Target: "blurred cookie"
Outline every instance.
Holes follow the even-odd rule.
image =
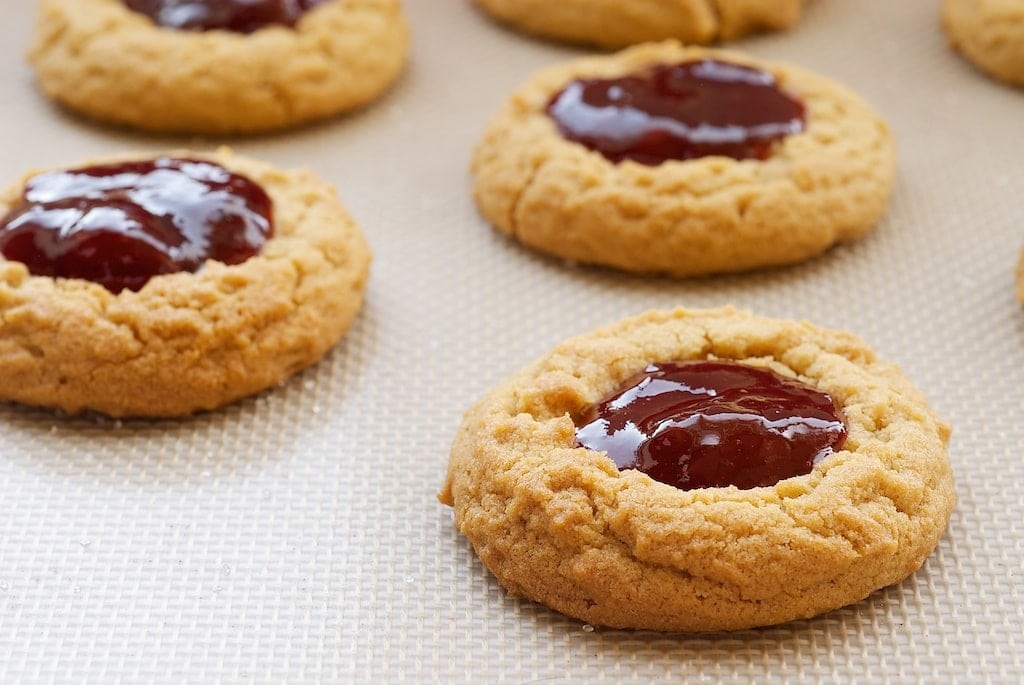
[[[405,62],[409,31],[398,0],[305,0],[301,3],[283,3],[279,0],[176,3],[165,0],[42,0],[29,57],[43,92],[64,106],[98,121],[161,133],[228,134],[271,131],[335,115],[364,104],[379,96],[396,78]]]
[[[1022,252],[1019,259],[1016,272],[1016,293],[1019,300],[1024,304],[1024,252]]]
[[[619,48],[638,43],[668,39],[675,39],[692,44],[706,44],[720,40],[730,40],[758,31],[787,29],[799,20],[804,0],[668,0],[561,0],[554,2],[547,0],[475,0],[477,4],[502,21],[522,30],[548,38],[609,48]]]
[[[365,240],[331,188],[306,171],[284,171],[225,152],[209,155],[182,153],[160,157],[133,156],[93,162],[80,168],[32,174],[0,195],[0,398],[77,413],[88,409],[114,416],[175,416],[214,408],[275,385],[318,360],[344,333],[360,308],[371,256]]]
[[[585,58],[539,72],[515,92],[491,122],[473,155],[474,195],[482,214],[497,228],[533,248],[568,259],[631,271],[684,277],[795,263],[870,231],[884,212],[895,172],[894,144],[886,124],[863,100],[840,84],[791,65],[762,62],[737,53],[685,47],[670,42],[636,47],[611,56]]]
[[[1024,86],[1024,4],[1018,0],[946,0],[943,8],[942,19],[947,34],[953,46],[978,67],[998,79],[1017,86]]]
[[[504,588],[588,623],[623,628],[681,631],[735,630],[809,617],[852,603],[915,572],[937,545],[956,499],[946,447],[950,429],[929,409],[923,396],[894,366],[880,362],[863,342],[847,333],[725,310],[651,312],[567,341],[500,385],[467,413],[453,444],[441,501],[454,507],[456,524]]]

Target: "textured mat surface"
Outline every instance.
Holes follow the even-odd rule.
[[[287,166],[308,166],[335,184],[376,250],[367,306],[344,342],[321,363],[275,391],[194,420],[162,423],[70,420],[40,411],[0,405],[0,682],[305,682],[580,683],[723,682],[1017,683],[1024,677],[1024,416],[1024,314],[1012,295],[1014,262],[1024,240],[1024,92],[990,82],[945,48],[934,0],[818,0],[795,31],[737,43],[755,55],[792,60],[844,81],[874,103],[890,121],[900,144],[900,176],[887,218],[869,238],[792,269],[688,282],[643,279],[565,265],[533,254],[494,233],[477,215],[468,195],[467,162],[475,138],[504,95],[536,68],[579,52],[529,39],[496,27],[462,0],[408,0],[416,41],[410,69],[384,101],[348,118],[281,136],[231,142],[241,152]],[[652,307],[726,305],[856,331],[915,380],[956,430],[951,448],[960,500],[943,543],[919,573],[859,604],[811,621],[737,634],[685,637],[587,629],[544,608],[506,597],[453,528],[450,512],[436,503],[451,438],[464,409],[497,381],[565,337]],[[222,141],[157,140],[94,127],[52,108],[37,95],[23,60],[33,3],[11,3],[0,26],[0,104],[6,133],[0,175],[6,184],[28,168],[128,150],[216,144]]]

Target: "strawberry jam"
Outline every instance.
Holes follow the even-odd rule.
[[[84,279],[98,283],[115,293],[125,289],[139,290],[154,276],[184,271],[196,272],[207,259],[235,265],[257,254],[273,233],[271,200],[260,185],[209,161],[169,158],[158,159],[43,173],[28,180],[20,200],[0,222],[0,253],[8,260],[24,263],[33,275]]]
[[[774,144],[786,136],[802,132],[805,128],[805,107],[800,101],[780,90],[773,75],[757,69],[712,59],[662,65],[618,78],[574,80],[554,97],[546,108],[562,135],[601,154],[614,163],[629,160],[655,166],[669,160],[684,160],[713,155],[727,156],[736,159],[765,159],[771,154]]]
[[[730,361],[699,361],[650,365],[618,391],[587,410],[577,424],[576,438],[579,446],[607,453],[620,469],[637,469],[662,482],[684,490],[732,485],[742,489],[773,485],[781,480],[811,472],[814,465],[842,447],[848,434],[841,411],[829,396],[797,380],[782,377],[770,370]]]
[[[225,30],[240,33],[250,33],[270,25],[280,25],[293,27],[304,13],[329,0],[124,0],[125,5],[132,10],[149,16],[157,25],[169,28],[194,31]]]

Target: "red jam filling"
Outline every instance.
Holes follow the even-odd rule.
[[[603,155],[613,163],[628,160],[656,166],[668,160],[686,160],[705,156],[720,155],[740,159],[767,159],[776,141],[805,130],[805,109],[802,103],[779,89],[772,74],[753,68],[711,59],[676,64],[656,66],[641,72],[614,79],[582,79],[573,81],[552,99],[546,109],[563,136]]]
[[[700,361],[651,365],[620,390],[587,410],[577,425],[576,438],[579,446],[607,453],[621,470],[637,469],[659,481],[684,490],[732,485],[742,489],[772,485],[784,479],[809,473],[815,464],[842,447],[848,434],[841,412],[829,395],[765,369],[730,361]]]
[[[269,25],[281,25],[293,27],[305,12],[328,0],[124,0],[125,5],[132,10],[149,16],[157,25],[174,29],[198,31],[215,30],[226,30],[241,33],[251,33]]]
[[[21,199],[0,222],[0,253],[8,260],[24,263],[33,275],[84,279],[98,283],[115,293],[125,289],[139,290],[154,276],[184,271],[195,272],[209,259],[236,265],[257,254],[273,233],[272,202],[261,186],[216,164],[198,160],[161,158],[152,160],[43,173],[28,180]]]

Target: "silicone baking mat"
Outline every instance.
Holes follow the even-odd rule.
[[[0,404],[0,683],[291,682],[586,683],[722,682],[1018,683],[1024,678],[1024,420],[1024,312],[1013,297],[1013,268],[1024,236],[1024,93],[989,81],[948,50],[940,30],[936,0],[816,0],[795,31],[738,42],[753,55],[796,61],[851,85],[886,115],[900,143],[900,172],[888,215],[871,236],[800,266],[748,275],[676,282],[571,266],[531,253],[489,229],[472,207],[466,167],[473,143],[505,95],[537,68],[582,52],[525,38],[494,25],[464,0],[406,0],[416,39],[408,71],[388,97],[355,115],[283,135],[231,141],[237,151],[285,166],[307,166],[335,184],[366,232],[376,254],[366,305],[346,339],[319,364],[275,390],[214,413],[176,422],[102,421]],[[773,316],[805,319],[859,333],[916,381],[955,429],[951,450],[960,498],[945,538],[920,572],[856,605],[812,620],[762,630],[695,636],[595,630],[536,605],[507,597],[455,530],[449,510],[436,502],[452,436],[466,407],[505,376],[566,337],[653,307],[718,306],[729,303]],[[222,141],[148,138],[96,127],[58,111],[38,97],[23,59],[34,3],[9,2],[0,26],[0,100],[5,134],[0,177],[13,181],[26,169],[124,151],[215,145]]]

